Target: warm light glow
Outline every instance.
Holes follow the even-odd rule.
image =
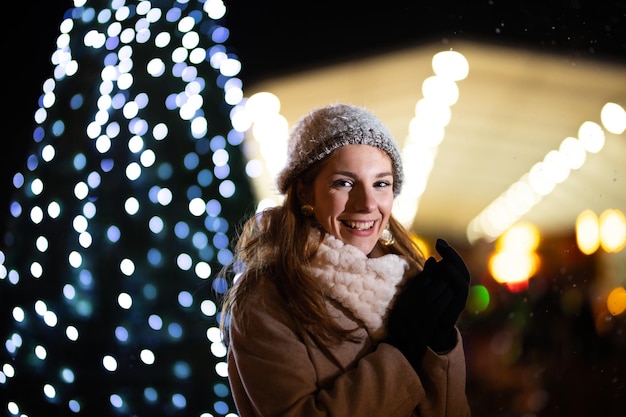
[[[412,235],[412,239],[414,243],[419,249],[425,258],[427,258],[431,256],[432,252],[429,245],[423,239],[416,235]]]
[[[584,121],[580,127],[578,133],[578,137],[585,147],[586,151],[593,153],[597,153],[604,147],[605,141],[605,136],[601,126],[594,122],[588,121]]]
[[[454,51],[443,51],[434,55],[432,61],[432,67],[436,75],[456,81],[458,81],[466,78],[469,72],[469,64],[466,58],[461,53]]]
[[[409,134],[404,143],[402,150],[402,159],[410,163],[404,163],[405,184],[402,192],[394,202],[394,214],[399,221],[407,227],[411,227],[419,206],[419,201],[426,188],[438,149],[445,136],[445,129],[451,118],[451,106],[457,102],[459,91],[456,81],[466,78],[469,70],[469,64],[463,55],[458,52],[450,51],[445,51],[434,54],[432,64],[435,75],[427,78],[423,81],[422,88],[423,98],[418,100],[415,107],[415,115],[409,123],[408,129]]]
[[[599,224],[597,216],[592,210],[585,210],[578,215],[576,222],[576,236],[577,244],[582,253],[589,255],[595,252],[599,246]]]
[[[595,252],[600,247],[607,252],[620,252],[626,245],[626,217],[623,212],[617,209],[607,209],[599,217],[591,210],[584,210],[578,217],[576,223],[576,238],[579,249],[585,254],[589,255]]]
[[[506,250],[527,251],[535,251],[539,244],[540,236],[538,229],[533,225],[529,223],[519,223],[511,228],[504,234],[500,238],[496,243],[497,250]]]
[[[583,144],[576,138],[570,137],[566,137],[561,143],[559,148],[559,152],[564,155],[567,162],[569,164],[569,168],[574,170],[580,168],[584,163],[586,159],[586,151]]]
[[[609,102],[604,105],[601,111],[601,118],[603,126],[610,132],[618,135],[622,133],[626,130],[626,112],[624,108],[616,103]]]
[[[255,121],[261,119],[266,116],[279,113],[281,107],[280,100],[273,94],[269,92],[259,92],[249,97],[245,105],[246,111],[248,111],[252,114]]]
[[[607,307],[611,315],[616,316],[620,315],[626,311],[626,289],[622,287],[617,287],[610,292],[607,298]]]
[[[439,76],[432,76],[423,81],[422,87],[422,92],[425,100],[427,100],[432,104],[443,106],[444,116],[447,112],[447,106],[451,106],[457,102],[459,94],[459,90],[457,85],[453,80]],[[439,109],[433,108],[425,114],[427,116],[432,114],[438,117]],[[415,112],[420,115],[420,110]]]
[[[553,192],[557,184],[564,182],[569,176],[570,170],[580,168],[585,162],[587,152],[594,153],[601,151],[605,143],[605,136],[602,127],[595,122],[585,121],[580,126],[578,132],[578,139],[570,137],[564,138],[558,150],[552,150],[547,153],[542,161],[537,162],[516,182],[492,202],[473,219],[469,223],[466,229],[466,234],[469,242],[473,243],[481,238],[489,240],[495,239],[535,205],[545,196]],[[520,184],[524,185],[523,189],[530,192],[524,196],[525,203],[520,210],[513,209],[520,200],[512,198],[517,195],[514,189],[520,189]],[[609,111],[615,111],[615,107],[609,106]]]
[[[533,225],[528,223],[521,223],[512,227],[499,237],[495,246],[496,250],[490,257],[488,263],[489,270],[495,281],[506,285],[512,291],[519,291],[527,287],[527,282],[536,272],[540,263],[539,257],[535,252],[540,240],[539,230]]]
[[[256,185],[257,195],[259,201],[266,199],[272,200],[273,205],[279,204],[283,198],[271,186],[279,171],[286,163],[287,146],[289,131],[289,122],[280,112],[281,104],[279,98],[270,92],[258,92],[246,100],[244,114],[238,114],[241,125],[250,125],[249,134],[253,140],[248,142],[263,163],[258,167],[252,180]]]
[[[533,253],[524,253],[512,251],[496,252],[489,259],[489,269],[495,281],[504,284],[516,284],[527,280],[536,272],[539,261],[538,256]]]
[[[623,249],[626,245],[626,216],[620,210],[614,209],[607,209],[599,216],[599,234],[601,247],[607,252],[617,252]]]

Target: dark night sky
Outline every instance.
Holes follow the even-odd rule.
[[[434,41],[470,38],[584,58],[588,57],[626,60],[626,1],[601,2],[595,1],[575,1],[514,2],[509,0],[473,1],[446,0],[421,2],[409,0],[387,0],[383,10],[375,10],[361,2],[353,1],[334,2],[326,0],[309,3],[303,10],[300,2],[279,1],[267,2],[234,0],[226,16],[226,24],[231,30],[231,42],[243,64],[242,79],[249,83],[269,76],[384,50]],[[288,17],[277,18],[280,10]]]
[[[231,32],[230,47],[242,63],[241,76],[244,86],[266,78],[386,50],[446,39],[476,39],[567,55],[577,59],[594,59],[626,61],[626,1],[552,1],[532,3],[498,0],[474,2],[445,0],[426,2],[386,0],[384,9],[376,10],[368,4],[351,0],[339,2],[326,0],[306,3],[283,0],[261,2],[250,0],[226,0],[227,13],[224,23]],[[20,16],[30,11],[13,3],[5,18],[3,44],[5,63],[20,62],[26,65],[26,70],[18,69],[15,75],[5,68],[10,101],[4,104],[10,113],[4,120],[10,127],[4,136],[5,149],[1,152],[0,203],[4,210],[12,174],[22,166],[33,127],[33,117],[43,80],[51,75],[50,55],[54,50],[59,25],[65,11],[73,4],[68,0],[38,0],[27,19]],[[7,19],[25,20],[24,26],[9,25]]]

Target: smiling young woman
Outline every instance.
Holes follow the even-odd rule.
[[[265,416],[352,416],[369,415],[466,417],[471,415],[465,391],[465,354],[456,321],[466,304],[470,277],[462,258],[441,238],[435,247],[441,256],[439,263],[432,257],[425,261],[409,233],[391,214],[394,199],[400,192],[403,180],[402,162],[396,142],[382,123],[369,110],[346,104],[332,104],[312,111],[297,123],[290,136],[287,164],[277,178],[278,190],[286,196],[283,204],[257,214],[245,223],[235,247],[233,263],[222,272],[234,280],[223,302],[222,329],[228,345],[229,382],[240,417]]]

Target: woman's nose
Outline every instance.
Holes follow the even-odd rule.
[[[377,203],[372,190],[367,189],[366,187],[359,186],[353,188],[351,195],[352,205],[356,211],[365,211],[370,212],[375,210],[377,206]]]

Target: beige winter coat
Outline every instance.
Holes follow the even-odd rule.
[[[402,353],[391,345],[377,341],[378,337],[357,318],[361,315],[347,300],[341,304],[331,297],[327,303],[329,310],[343,327],[351,329],[357,327],[358,342],[344,342],[336,346],[326,347],[319,346],[308,336],[300,334],[274,285],[265,279],[246,304],[252,312],[247,323],[238,323],[236,309],[231,318],[229,334],[228,369],[232,394],[241,417],[407,417],[411,416],[430,417],[469,417],[470,412],[465,392],[466,369],[461,337],[457,330],[458,340],[456,347],[442,356],[428,349],[423,359],[421,369],[416,373]],[[350,261],[350,257],[360,255],[353,253],[341,256],[342,265],[364,265],[362,258]],[[329,267],[339,269],[338,275],[344,275],[339,265]]]

